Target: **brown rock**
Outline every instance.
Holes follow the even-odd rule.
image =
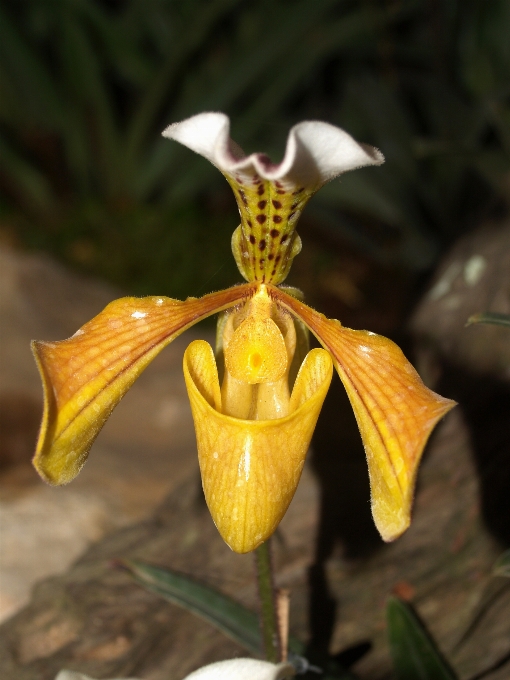
[[[209,662],[247,653],[206,623],[140,588],[127,573],[111,567],[111,560],[119,557],[139,559],[168,566],[201,577],[255,609],[256,605],[252,555],[233,554],[222,541],[206,509],[197,477],[193,476],[176,490],[150,520],[112,534],[94,546],[64,575],[48,580],[37,586],[31,604],[0,628],[0,677],[11,680],[52,680],[61,668],[76,669],[96,677],[134,676],[154,680],[179,679],[195,668]],[[293,605],[293,630],[304,634],[302,591],[309,559],[305,547],[311,543],[317,503],[316,487],[308,471],[276,539],[278,574],[278,585],[295,588],[296,596]]]
[[[508,219],[503,222],[485,225],[460,241],[446,257],[439,269],[431,288],[418,307],[411,323],[411,329],[416,340],[418,369],[428,384],[438,391],[457,400],[464,415],[479,479],[483,517],[490,531],[505,545],[510,545],[510,432],[508,424],[510,409],[510,329],[501,326],[485,325],[466,326],[467,319],[473,314],[486,311],[510,314],[510,223]]]
[[[392,591],[403,595],[413,603],[463,680],[494,666],[494,671],[486,676],[489,680],[505,680],[510,670],[510,581],[491,577],[491,568],[500,550],[480,520],[476,479],[465,426],[460,411],[451,413],[432,440],[420,477],[412,527],[402,538],[363,557],[346,559],[337,549],[328,559],[311,565],[318,515],[318,486],[307,468],[275,541],[277,585],[291,589],[291,631],[305,641],[308,635],[307,599],[312,596],[316,613],[328,611],[328,602],[336,602],[336,620],[331,630],[330,648],[335,654],[369,640],[373,649],[354,666],[360,678],[374,680],[388,678],[391,669],[385,630],[385,604]],[[94,546],[65,574],[39,584],[29,605],[0,628],[0,676],[15,680],[52,680],[61,667],[76,669],[96,677],[136,676],[149,680],[180,680],[188,672],[204,663],[245,653],[207,624],[136,586],[126,573],[110,568],[112,558],[124,557],[140,559],[182,571],[222,589],[250,607],[256,607],[251,555],[233,555],[221,540],[204,505],[197,478],[193,476],[170,496],[150,520],[112,533]],[[311,622],[311,633],[318,644],[318,617]],[[326,591],[319,591],[317,575],[322,569]]]
[[[467,319],[474,314],[487,311],[510,314],[510,220],[500,223],[486,225],[458,242],[439,267],[430,289],[418,307],[412,319],[411,329],[419,344],[422,368],[426,368],[427,353],[436,357],[458,366],[468,367],[471,372],[510,382],[510,342],[508,330],[502,327],[483,325],[474,325],[466,328]],[[431,379],[437,369],[437,365],[432,371]]]

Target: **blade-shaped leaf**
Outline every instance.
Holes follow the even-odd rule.
[[[258,615],[226,595],[181,573],[132,560],[120,560],[117,564],[127,569],[141,586],[196,615],[217,628],[237,643],[255,655],[262,654],[262,639]],[[333,658],[329,656],[322,665],[322,680],[355,680],[355,677]],[[298,674],[312,667],[302,655],[306,647],[292,635],[288,637],[289,661],[298,669]]]
[[[510,327],[510,315],[503,314],[499,313],[487,312],[483,312],[470,316],[466,325],[479,324],[486,324],[499,325],[503,326]]]
[[[510,549],[503,552],[497,560],[493,568],[493,574],[496,576],[503,576],[510,577]]]
[[[387,618],[390,648],[391,655],[397,680],[455,680],[457,676],[443,657],[432,638],[410,605],[394,597],[389,600],[387,608]]]
[[[216,627],[237,643],[256,655],[260,654],[262,649],[262,640],[258,616],[238,602],[214,589],[187,576],[174,571],[153,566],[139,561],[121,561],[122,566],[127,568],[139,584],[167,600],[184,608]],[[300,655],[303,651],[303,645],[293,637],[289,639],[289,648],[294,653]]]

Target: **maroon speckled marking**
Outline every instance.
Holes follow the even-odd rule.
[[[273,198],[272,203],[275,209],[281,209],[282,207],[282,203],[279,201],[274,199]]]
[[[273,215],[273,222],[276,223],[281,223],[282,221],[282,217],[279,215]]]
[[[260,223],[258,224],[263,224],[266,220],[266,215],[260,214],[256,216],[256,220]]]
[[[262,210],[266,207],[267,203],[267,201],[265,200],[260,200],[257,205],[260,210]]]
[[[259,243],[259,249],[262,251],[264,251],[266,247],[266,243],[265,239],[261,239]]]
[[[255,244],[256,240],[255,236],[252,234],[250,234],[249,239],[251,244]]]
[[[273,238],[277,238],[280,234],[279,230],[277,229],[272,229],[270,232],[271,237]]]
[[[261,196],[265,193],[265,188],[263,184],[260,184],[257,191],[258,195]]]

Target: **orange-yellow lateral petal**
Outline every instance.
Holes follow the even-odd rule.
[[[430,434],[437,422],[455,405],[454,401],[444,398],[427,388],[397,345],[387,338],[365,331],[357,331],[342,327],[338,321],[330,320],[279,289],[271,287],[270,294],[290,311],[303,320],[325,348],[331,352],[335,366],[346,389],[358,423],[368,462],[371,489],[373,518],[385,542],[393,540],[402,534],[409,525],[417,469],[424,448]]]
[[[213,519],[224,540],[235,552],[244,553],[253,550],[273,533],[285,513],[296,490],[311,437],[332,377],[332,363],[330,355],[322,349],[313,350],[308,355],[298,375],[291,398],[291,406],[294,410],[287,417],[270,420],[247,420],[234,418],[221,413],[218,402],[219,389],[216,365],[211,347],[204,341],[197,340],[187,348],[184,358],[184,373],[196,431],[200,466],[205,497]]]
[[[123,298],[113,302],[69,339],[57,342],[33,342],[32,347],[43,381],[45,401],[43,419],[33,464],[43,478],[51,484],[66,484],[76,476],[86,460],[90,447],[109,415],[138,376],[163,348],[182,332],[198,321],[216,312],[235,305],[253,294],[255,286],[247,284],[199,298],[189,298],[185,302],[163,297]]]

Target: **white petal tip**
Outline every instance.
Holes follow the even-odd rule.
[[[283,663],[276,665],[270,662],[247,658],[238,658],[214,663],[200,668],[184,678],[184,680],[282,680],[293,677],[295,673],[294,667],[289,664]]]
[[[245,157],[240,148],[229,138],[230,120],[225,114],[213,112],[199,114],[181,122],[172,124],[163,131],[163,136],[181,143],[206,158],[223,172],[230,175],[239,174],[251,176],[255,174],[264,179],[272,181],[278,180],[315,189],[339,175],[350,170],[369,165],[381,165],[384,161],[384,155],[376,148],[356,142],[348,133],[328,123],[317,121],[305,121],[293,127],[289,133],[285,154],[281,163],[275,164],[264,154],[258,152]]]

